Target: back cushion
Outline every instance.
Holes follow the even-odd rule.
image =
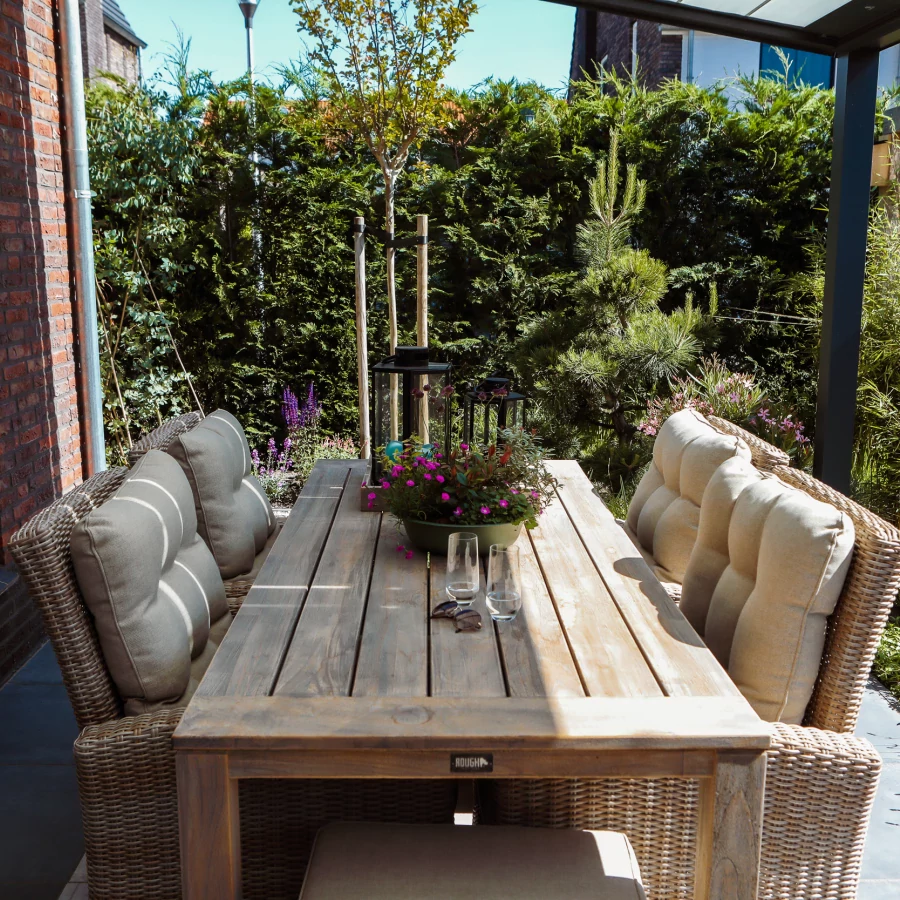
[[[153,449],[137,463],[115,495],[80,521],[73,530],[70,545],[75,573],[85,601],[94,618],[103,653],[113,679],[126,704],[163,703],[177,700],[188,688],[192,659],[200,656],[206,647],[211,625],[228,614],[224,586],[211,553],[198,534],[191,488],[177,463],[164,453]]]
[[[210,548],[223,578],[230,578],[250,572],[253,567],[256,554],[262,550],[276,523],[271,506],[260,483],[251,473],[251,459],[249,446],[241,425],[231,414],[223,410],[218,410],[208,416],[194,429],[178,436],[169,446],[168,453],[180,463],[193,491],[199,532]]]
[[[652,464],[639,484],[628,511],[627,524],[643,548],[651,553],[664,579],[682,583],[696,539],[700,516],[700,504],[707,485],[713,474],[724,461],[736,457],[750,459],[750,449],[741,439],[719,433],[703,416],[691,409],[685,409],[671,416],[660,429],[654,445]]]
[[[760,716],[766,720],[800,724],[811,696],[820,665],[828,616],[834,611],[851,561],[856,532],[851,520],[838,510],[786,485],[774,476],[762,474],[745,461],[736,459],[725,463],[714,475],[704,493],[698,539],[683,584],[681,609]]]

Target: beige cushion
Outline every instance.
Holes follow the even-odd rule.
[[[678,602],[681,596],[682,587],[679,583],[668,580],[668,573],[657,564],[651,553],[641,546],[636,534],[632,530],[626,521],[616,520],[623,529],[653,573],[663,586],[670,598]]]
[[[251,572],[257,555],[264,547],[275,526],[275,515],[261,485],[251,473],[250,450],[242,427],[229,412],[218,410],[208,416],[194,429],[176,437],[169,446],[168,453],[179,462],[193,490],[199,532],[211,550],[223,578],[231,578]]]
[[[632,847],[624,835],[610,832],[495,826],[336,824],[319,830],[300,898],[306,900],[512,900],[646,900]]]
[[[651,554],[662,580],[682,583],[696,538],[700,515],[700,504],[707,485],[714,472],[725,460],[737,457],[751,459],[750,449],[741,439],[718,432],[702,415],[691,409],[685,409],[671,416],[659,430],[654,446],[652,463],[639,484],[628,510],[627,524],[637,538],[639,546]]]
[[[685,577],[681,608],[759,715],[766,720],[800,724],[818,675],[828,617],[834,610],[850,564],[855,538],[854,524],[846,515],[769,475],[759,472],[743,459],[724,464],[712,478],[703,499],[699,537]]]
[[[178,464],[162,451],[149,451],[133,468],[115,495],[80,521],[72,531],[71,548],[73,564],[82,595],[95,620],[100,643],[112,677],[126,706],[172,702],[187,691],[191,675],[191,661],[203,655],[212,625],[228,613],[223,583],[211,553],[198,534],[191,489]]]

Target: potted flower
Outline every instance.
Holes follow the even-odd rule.
[[[512,545],[524,526],[529,529],[537,526],[537,518],[553,498],[557,482],[544,466],[544,456],[533,433],[519,430],[500,431],[497,444],[484,449],[471,447],[464,443],[448,450],[412,438],[391,455],[384,455],[382,487],[385,491],[386,508],[402,523],[411,542],[422,550],[446,555],[449,534],[459,531],[478,533],[480,551],[486,553],[492,544]]]

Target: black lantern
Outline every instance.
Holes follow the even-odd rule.
[[[377,449],[384,448],[389,455],[396,451],[397,445],[415,435],[425,444],[448,445],[451,437],[451,397],[453,393],[450,364],[430,361],[428,347],[397,346],[396,354],[372,366],[372,416],[371,420],[373,456],[372,478],[375,483],[381,479],[381,459]]]
[[[510,379],[495,375],[487,378],[474,389],[466,393],[464,400],[464,441],[470,445],[486,447],[496,443],[498,432],[505,429],[525,428],[525,418],[526,396],[511,390]]]

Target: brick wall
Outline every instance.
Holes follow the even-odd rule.
[[[99,69],[107,70],[107,52],[103,13],[103,0],[79,0],[80,8],[82,53],[86,77]]]
[[[668,34],[662,36],[661,41],[659,73],[661,79],[681,79],[682,73],[683,42],[686,38],[680,34]]]
[[[571,72],[573,80],[580,78],[582,70],[592,71],[594,62],[603,64],[606,71],[614,71],[625,78],[631,75],[633,63],[633,25],[637,22],[638,76],[641,83],[650,87],[658,85],[662,79],[661,72],[661,59],[662,45],[659,24],[608,13],[598,13],[579,8],[576,15]],[[595,38],[591,39],[592,30]]]
[[[82,472],[62,155],[60,136],[60,98],[52,0],[4,0],[0,5],[0,566],[8,566],[0,581],[0,674],[10,658],[20,658],[35,641],[37,615],[22,600],[21,583],[12,578],[7,543],[12,532],[38,510],[82,479]]]

